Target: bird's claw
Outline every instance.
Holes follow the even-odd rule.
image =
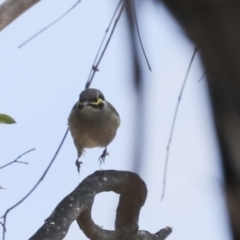
[[[78,158],[75,163],[76,167],[77,165],[77,170],[79,174],[80,172],[81,164],[83,164],[83,163],[81,160],[80,162]]]
[[[102,164],[104,164],[106,156],[110,154],[106,151],[108,150],[106,148],[101,155],[98,160],[99,160],[100,167]]]

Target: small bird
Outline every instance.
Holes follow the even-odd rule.
[[[68,121],[69,128],[75,145],[77,149],[78,158],[76,162],[77,169],[79,173],[81,162],[79,160],[85,148],[103,147],[105,148],[102,154],[99,158],[100,164],[104,163],[105,158],[108,154],[107,151],[107,147],[114,138],[117,130],[120,124],[120,117],[118,113],[114,107],[107,101],[101,91],[97,89],[90,88],[85,90],[80,93],[79,100],[74,106],[69,116]]]

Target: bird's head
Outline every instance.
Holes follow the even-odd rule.
[[[98,109],[103,108],[103,107],[105,103],[105,98],[101,91],[97,89],[90,88],[81,92],[79,98],[78,108],[80,108],[80,109],[87,106],[94,107],[92,108]]]

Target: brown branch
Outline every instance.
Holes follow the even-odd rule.
[[[41,0],[6,0],[5,2],[0,5],[0,31],[3,29],[13,21],[27,10]]]
[[[199,52],[206,75],[212,104],[216,130],[221,153],[225,180],[225,191],[229,212],[233,236],[236,240],[240,239],[240,150],[239,146],[240,142],[240,43],[240,1],[232,0],[178,0],[174,1],[164,0],[160,2],[163,2],[184,29],[187,35],[194,44],[199,47]]]
[[[146,186],[142,179],[136,174],[130,172],[109,170],[107,171],[98,171],[86,178],[75,190],[62,200],[52,213],[50,217],[46,219],[44,225],[28,240],[48,240],[52,239],[57,240],[63,239],[67,233],[70,226],[74,220],[77,220],[79,226],[84,232],[88,238],[102,240],[122,240],[126,239],[157,240],[163,240],[172,232],[171,228],[167,227],[155,234],[151,234],[146,231],[138,231],[138,221],[140,210],[144,203],[146,198],[147,192]],[[95,225],[91,217],[91,211],[95,196],[97,194],[105,191],[113,191],[118,194],[120,194],[120,197],[115,224],[116,231],[111,231],[105,230]]]

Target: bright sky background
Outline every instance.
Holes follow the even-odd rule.
[[[226,240],[230,239],[222,187],[223,182],[206,89],[205,79],[198,83],[203,73],[198,57],[195,60],[182,99],[170,154],[166,194],[164,200],[160,202],[164,162],[171,124],[179,93],[194,47],[186,39],[182,31],[162,5],[156,5],[151,1],[142,1],[138,13],[139,24],[143,43],[153,70],[149,72],[144,64],[146,106],[145,129],[147,134],[144,140],[143,166],[140,175],[148,186],[148,197],[141,211],[139,223],[140,229],[147,230],[153,233],[168,225],[174,229],[168,240],[202,240],[211,239]],[[8,114],[16,119],[17,125],[0,125],[0,147],[1,154],[0,165],[7,163],[30,148],[36,148],[35,152],[30,153],[20,160],[29,162],[28,166],[19,164],[15,164],[0,171],[0,185],[7,190],[0,190],[0,215],[25,195],[33,186],[40,177],[54,154],[66,130],[69,112],[83,89],[99,45],[118,1],[106,0],[97,1],[91,0],[83,1],[65,18],[21,49],[17,48],[21,43],[55,19],[70,7],[74,0],[62,1],[41,1],[1,32],[0,54],[1,58],[1,77],[0,112]],[[131,52],[128,42],[126,19],[123,15],[100,67],[100,71],[95,76],[92,87],[99,88],[118,111],[121,117],[121,125],[115,139],[108,148],[110,155],[102,169],[109,169],[133,171],[135,115],[135,99],[132,76]],[[6,240],[22,240],[30,238],[42,225],[60,201],[74,189],[88,175],[99,169],[98,160],[103,149],[88,149],[82,159],[84,163],[79,177],[75,168],[76,150],[69,134],[58,157],[44,180],[33,194],[18,207],[8,214]],[[118,196],[112,193],[98,195],[93,208],[93,218],[95,223],[107,229],[113,229]],[[87,239],[78,228],[77,223],[73,223],[65,239],[68,240]]]

